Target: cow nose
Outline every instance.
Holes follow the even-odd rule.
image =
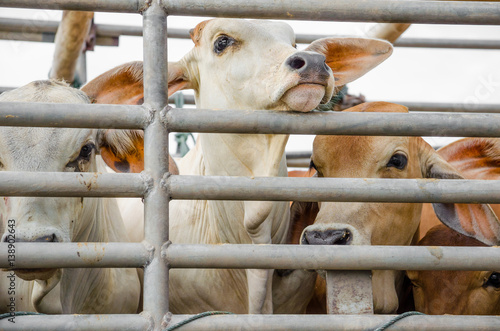
[[[350,231],[346,229],[334,230],[316,231],[315,230],[311,231],[306,230],[302,238],[302,244],[317,245],[346,245],[350,243],[352,239],[352,235]]]
[[[2,238],[2,242],[10,242],[15,238],[15,242],[57,242],[59,241],[55,234],[47,235],[36,238],[34,240],[30,240],[26,239],[19,235],[15,237],[11,236],[7,235],[9,234],[4,234]]]
[[[310,52],[297,52],[292,55],[286,60],[286,65],[293,71],[300,73],[314,73],[322,75],[329,75],[329,67],[325,64],[326,57],[322,54]]]

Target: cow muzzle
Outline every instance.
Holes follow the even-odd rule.
[[[301,240],[301,244],[306,245],[348,245],[352,240],[352,233],[347,229],[337,229],[317,231],[318,230],[308,230],[306,229],[303,235]]]
[[[52,277],[56,273],[58,269],[52,268],[43,269],[37,268],[31,269],[14,269],[15,275],[26,281],[37,280],[46,280]],[[36,243],[57,242],[59,241],[57,236],[53,233],[48,235],[36,236],[35,238],[31,238],[18,234],[14,237],[7,233],[2,236],[2,242],[11,243]]]
[[[298,111],[307,112],[312,110],[318,106],[321,102],[327,102],[332,97],[334,81],[332,71],[325,62],[325,56],[319,53],[302,51],[292,54],[285,62],[285,67],[292,73],[298,76],[298,81],[284,93],[282,100],[292,109]]]

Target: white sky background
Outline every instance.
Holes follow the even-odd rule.
[[[349,85],[349,93],[354,94],[362,93],[371,101],[410,101],[464,103],[500,103],[500,50],[469,50],[447,49],[405,48],[396,47],[392,56],[378,67]],[[24,42],[0,40],[0,86],[20,86],[39,79],[46,79],[51,65],[54,45],[50,43]],[[89,80],[110,69],[125,62],[142,59],[142,37],[120,37],[120,47],[110,47],[96,46],[95,51],[87,53],[87,75]],[[429,38],[498,39],[500,35],[500,27],[490,26],[416,25],[411,26],[402,37]],[[298,33],[362,36],[374,23],[341,23],[298,21],[286,21]],[[32,20],[60,21],[61,11],[13,9],[0,8],[0,17],[20,18]],[[142,17],[137,14],[125,14],[95,13],[96,24],[142,25]],[[193,46],[191,40],[171,39],[168,43],[168,51],[169,61],[177,61]],[[287,147],[287,151],[302,151],[311,150],[313,136],[291,136]],[[178,28],[191,28],[207,18],[170,16],[168,20],[169,27]],[[454,139],[451,138],[427,138],[432,145],[442,145]],[[175,142],[171,136],[171,151],[175,153]],[[298,49],[306,47],[300,44]]]

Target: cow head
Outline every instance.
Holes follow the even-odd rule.
[[[362,38],[326,38],[315,41],[303,51],[297,51],[293,31],[290,26],[284,23],[260,20],[247,20],[218,18],[200,23],[190,32],[195,47],[179,61],[168,64],[168,95],[182,89],[194,89],[198,108],[218,109],[260,109],[310,111],[323,102],[329,101],[333,94],[335,86],[343,85],[358,78],[385,60],[392,52],[392,45],[386,41]],[[89,84],[82,89],[98,103],[118,103],[139,104],[143,102],[142,73],[142,65],[136,62],[123,65],[111,70]]]
[[[303,51],[296,50],[294,33],[289,25],[272,21],[225,19],[215,19],[199,23],[191,32],[191,37],[196,46],[178,62],[169,64],[169,94],[188,87],[195,90],[198,107],[220,109],[263,109],[309,111],[313,109],[321,102],[328,102],[333,95],[335,86],[343,85],[359,77],[386,59],[392,52],[392,46],[386,41],[358,38],[326,38],[315,41]]]
[[[500,315],[500,271],[446,271],[442,270],[428,271],[411,270],[406,272],[413,285],[413,294],[416,310],[428,314],[437,315],[445,314],[468,315]],[[463,235],[443,225],[437,225],[427,232],[418,244],[422,246],[471,246],[482,247],[487,245],[475,239]]]
[[[418,137],[333,136],[316,136],[313,147],[312,164],[316,169],[318,177],[376,178],[462,178],[455,169],[445,161],[422,139]],[[420,222],[421,204],[407,203],[351,203],[321,202],[313,209],[310,204],[297,204],[294,208],[317,211],[309,214],[313,224],[305,228],[301,237],[301,244],[338,245],[354,244],[365,245],[410,245]],[[468,231],[472,235],[494,237],[493,233],[498,227],[498,221],[488,205],[437,204],[433,205],[442,222],[451,227]],[[387,280],[387,271],[373,271],[374,302],[376,311],[388,313],[396,311],[398,305],[394,282]],[[406,107],[387,103],[364,103],[346,111],[355,112],[407,112]],[[475,226],[468,226],[461,222],[466,214],[475,213],[478,209],[485,210],[490,227],[479,228]],[[296,214],[292,209],[292,215]]]
[[[102,149],[112,154],[133,154],[136,143],[134,134],[126,131],[109,136],[104,130],[82,129],[50,128],[0,127],[0,171],[61,172],[90,172],[105,171],[103,165],[98,167],[96,156]],[[2,241],[9,241],[14,237],[9,237],[8,226],[14,225],[16,242],[61,242],[84,241],[113,241],[114,237],[108,237],[103,228],[107,225],[92,223],[96,216],[96,205],[99,199],[95,198],[5,197],[0,202],[0,214],[4,225]],[[82,92],[57,81],[37,81],[0,95],[0,102],[26,102],[89,103],[89,98]],[[39,270],[29,269],[15,271],[24,280],[49,279],[56,271],[47,269]],[[67,112],[71,112],[70,106]]]

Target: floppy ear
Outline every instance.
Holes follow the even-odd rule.
[[[101,133],[100,142],[100,150],[101,156],[105,163],[116,172],[129,173],[138,173],[144,170],[144,148],[143,131],[135,130],[106,130]],[[177,166],[175,162],[169,154],[169,171],[171,174],[178,175],[179,173]]]
[[[81,88],[95,103],[108,104],[142,104],[144,101],[143,76],[143,63],[139,61],[135,61],[118,66],[102,74],[91,81]],[[190,88],[190,84],[185,74],[184,67],[179,63],[168,63],[168,96],[179,90]]]
[[[314,41],[304,50],[317,52],[325,55],[327,64],[332,70],[336,82],[336,86],[344,85],[360,77],[381,63],[391,55],[393,47],[389,42],[377,39],[361,38],[325,38]]]
[[[432,203],[433,207],[436,214],[440,221],[452,229],[462,234],[476,239],[491,246],[500,244],[500,222],[488,204],[464,204],[442,203]],[[446,179],[463,179],[463,177],[458,171],[442,158],[428,144],[421,140],[419,147],[423,175],[427,178]]]

